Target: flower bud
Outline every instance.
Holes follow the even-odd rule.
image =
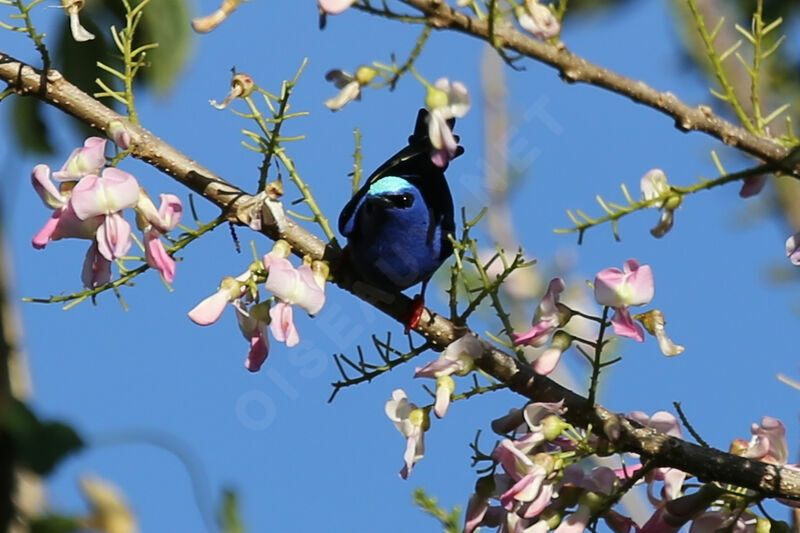
[[[568,424],[555,415],[549,415],[542,420],[541,423],[543,433],[547,441],[552,441],[559,437],[566,429],[570,427]]]
[[[311,268],[313,272],[315,280],[320,288],[324,290],[325,284],[327,280],[330,272],[330,268],[327,262],[323,261],[316,260],[311,262]]]
[[[270,253],[278,256],[284,258],[288,258],[291,254],[291,245],[287,241],[283,239],[278,239],[274,244],[271,252]]]
[[[357,69],[355,74],[355,78],[358,82],[360,86],[364,86],[372,82],[377,74],[376,70],[370,67],[366,66],[362,66]]]
[[[729,447],[729,453],[733,455],[741,456],[745,456],[749,448],[749,443],[743,439],[737,438],[732,441]]]
[[[448,104],[448,94],[444,90],[431,86],[428,88],[425,100],[425,104],[428,109],[433,109],[446,107]]]
[[[129,130],[121,120],[113,120],[107,127],[107,135],[114,141],[117,146],[123,150],[127,150],[131,144],[131,138]]]
[[[424,431],[427,431],[430,427],[430,419],[429,414],[427,409],[423,408],[416,408],[409,413],[408,418],[409,422],[413,425],[419,427]]]

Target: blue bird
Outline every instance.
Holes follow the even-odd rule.
[[[428,137],[427,110],[420,109],[413,134],[409,137],[408,145],[381,165],[344,207],[339,218],[339,231],[347,238],[346,259],[357,275],[372,286],[392,293],[400,291],[422,282],[422,288],[407,316],[406,330],[417,326],[424,304],[424,292],[433,274],[452,253],[452,244],[446,235],[455,233],[453,202],[443,169],[433,164],[430,157],[431,147]],[[455,156],[464,152],[460,146]]]

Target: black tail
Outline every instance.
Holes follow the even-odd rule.
[[[418,113],[413,133],[408,139],[409,146],[425,145],[426,147],[430,146],[428,132],[428,121],[429,113],[425,108],[421,108]],[[453,129],[456,123],[455,118],[452,118],[447,121],[448,126]],[[458,157],[464,153],[463,147],[459,146],[454,157]],[[455,139],[458,143],[460,140],[459,136],[455,135]]]

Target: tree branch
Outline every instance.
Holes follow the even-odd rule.
[[[574,425],[585,427],[591,425],[594,431],[605,436],[617,452],[633,452],[655,465],[669,465],[694,475],[701,480],[728,483],[755,490],[765,496],[800,500],[800,471],[744,458],[710,448],[701,447],[638,425],[600,406],[591,406],[586,399],[546,377],[534,374],[530,366],[517,363],[514,358],[492,347],[476,359],[476,364],[491,376],[508,384],[509,388],[532,401],[556,402],[563,399],[567,411],[565,418]],[[156,167],[220,207],[235,224],[247,225],[260,197],[248,194],[192,160],[145,129],[135,125],[128,125],[132,140],[131,155]],[[112,121],[125,119],[67,81],[56,71],[48,71],[46,87],[40,89],[41,75],[36,69],[20,62],[0,51],[0,76],[17,94],[33,96],[75,117],[100,131],[105,131]],[[285,231],[278,232],[271,220],[264,219],[261,232],[272,239],[285,238],[296,253],[330,261],[337,285],[368,302],[399,322],[403,322],[412,301],[404,295],[386,293],[355,279],[344,269],[338,269],[342,251],[330,246],[292,221],[287,221]],[[416,331],[440,349],[465,333],[465,328],[458,328],[450,321],[425,309]]]
[[[709,106],[701,105],[691,107],[669,92],[661,92],[640,81],[631,79],[594,64],[572,53],[562,44],[555,46],[531,38],[507,24],[495,25],[491,29],[488,21],[475,18],[453,8],[441,0],[401,0],[406,4],[415,8],[425,15],[428,23],[438,29],[449,29],[473,36],[503,49],[509,50],[546,64],[558,70],[563,80],[572,83],[587,83],[627,97],[635,102],[652,108],[674,119],[676,127],[683,132],[702,131],[729,145],[767,162],[781,162],[790,151],[775,140],[756,135],[715,115]],[[800,166],[794,165],[795,173],[800,172]]]

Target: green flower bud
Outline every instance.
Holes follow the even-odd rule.
[[[557,415],[551,414],[544,418],[541,422],[543,433],[547,441],[552,441],[559,437],[570,425],[560,419]]]
[[[377,74],[377,71],[370,67],[366,66],[362,66],[357,69],[355,74],[355,78],[359,85],[364,86],[370,83],[374,79]]]
[[[445,107],[448,105],[448,94],[444,91],[435,87],[430,86],[427,91],[425,102],[426,107],[431,110],[433,109]]]

